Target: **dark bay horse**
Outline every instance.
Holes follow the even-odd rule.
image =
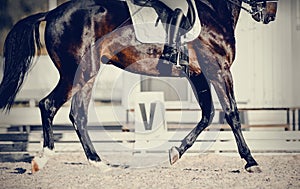
[[[104,0],[74,0],[65,3],[48,12],[35,14],[20,21],[13,27],[6,39],[4,49],[4,76],[0,88],[0,108],[8,110],[10,109],[36,54],[36,50],[40,49],[40,38],[38,29],[40,22],[45,21],[45,42],[48,53],[60,74],[59,82],[52,92],[39,103],[42,120],[44,141],[43,145],[44,149],[53,150],[54,146],[52,123],[54,117],[61,106],[72,97],[71,109],[69,117],[78,135],[88,160],[92,162],[101,164],[101,160],[94,148],[87,132],[87,112],[92,90],[101,62],[105,64],[110,64],[134,73],[156,76],[160,76],[160,71],[157,67],[158,60],[162,52],[163,44],[143,44],[136,39],[127,5],[124,1]],[[189,79],[202,111],[202,118],[195,128],[183,139],[180,147],[172,147],[169,152],[170,164],[175,163],[193,144],[200,133],[209,126],[214,115],[214,109],[212,101],[210,83],[215,89],[225,114],[225,118],[233,131],[241,158],[246,160],[245,168],[249,171],[258,170],[258,165],[252,156],[242,134],[238,109],[234,95],[232,74],[230,68],[235,58],[236,49],[235,42],[235,28],[242,8],[242,3],[248,4],[253,18],[266,24],[276,19],[277,1],[257,0],[195,0],[198,16],[201,21],[202,31],[197,39],[188,43],[191,75]],[[174,66],[170,75],[171,77],[183,76],[182,72]]]

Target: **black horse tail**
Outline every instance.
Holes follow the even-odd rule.
[[[4,51],[3,68],[4,72],[2,81],[0,85],[0,109],[4,110],[9,111],[14,102],[15,98],[21,87],[23,83],[25,77],[30,69],[33,62],[33,58],[35,55],[37,50],[38,54],[40,54],[41,46],[39,30],[40,21],[44,21],[47,13],[38,13],[21,20],[16,24],[14,26],[8,34],[5,41],[4,46]]]

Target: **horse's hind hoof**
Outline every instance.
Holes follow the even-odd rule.
[[[112,170],[112,168],[109,164],[105,163],[102,161],[97,161],[89,160],[89,163],[93,166],[97,167],[98,168],[103,172],[107,172]]]
[[[169,161],[171,165],[172,165],[180,159],[180,155],[177,147],[173,146],[169,151]]]
[[[252,166],[245,168],[247,172],[252,173],[261,173],[262,172],[261,168],[257,165],[253,166]]]
[[[42,156],[43,157],[35,157],[31,162],[31,173],[33,174],[37,172],[43,168],[49,159],[50,158],[46,157]]]
[[[37,172],[43,168],[45,166],[49,159],[51,157],[55,154],[54,150],[51,150],[47,148],[43,148],[42,152],[40,152],[40,154],[34,157],[31,162],[31,173],[33,174]]]
[[[40,169],[40,168],[37,162],[33,159],[31,162],[31,173],[33,174],[39,171]]]

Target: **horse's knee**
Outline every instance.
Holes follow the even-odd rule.
[[[232,130],[237,130],[241,129],[241,127],[239,115],[238,111],[228,111],[226,112],[225,113],[225,118],[228,124],[231,126]]]
[[[213,108],[210,112],[206,112],[208,113],[203,112],[201,121],[203,125],[206,125],[207,126],[211,124],[215,114],[215,110]]]
[[[200,104],[202,111],[202,117],[205,117],[207,120],[208,124],[212,124],[211,123],[214,117],[215,113],[215,111],[212,99],[210,90],[206,89],[206,90],[200,92],[199,96],[200,100]]]
[[[75,130],[81,133],[82,132],[84,131],[87,125],[87,120],[88,122],[87,116],[88,118],[87,111],[82,105],[83,104],[76,101],[76,95],[75,98],[72,99],[72,103],[70,112],[69,113],[69,118],[73,125]]]
[[[69,114],[69,118],[73,125],[76,131],[82,130],[86,127],[87,123],[87,114],[85,113],[80,113],[77,111],[75,111],[71,110]]]
[[[208,124],[210,125],[212,122],[215,115],[215,111],[213,107],[212,108],[208,118]]]

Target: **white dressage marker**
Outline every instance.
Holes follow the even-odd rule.
[[[161,138],[165,135],[167,131],[167,127],[165,115],[164,94],[163,92],[142,92],[137,94],[135,102],[135,143],[134,150],[138,150],[144,152],[148,149],[154,148],[159,146],[167,142]]]

